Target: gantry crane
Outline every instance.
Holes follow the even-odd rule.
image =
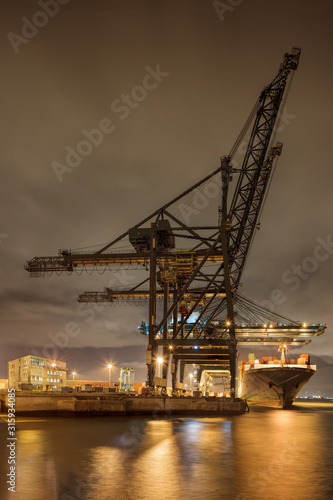
[[[149,299],[147,363],[149,388],[153,389],[157,384],[165,388],[170,357],[172,353],[171,369],[174,389],[177,387],[177,373],[179,365],[182,380],[185,364],[195,363],[203,368],[212,365],[222,366],[230,372],[232,395],[235,390],[236,356],[237,342],[234,317],[234,302],[262,205],[277,157],[281,154],[282,144],[272,144],[277,118],[290,75],[297,69],[301,50],[295,47],[290,53],[286,53],[276,77],[261,93],[241,133],[229,155],[220,158],[220,166],[211,173],[114,240],[97,251],[81,253],[70,250],[60,250],[58,256],[32,258],[25,266],[32,276],[65,272],[71,273],[78,269],[101,270],[122,266],[149,271],[149,277],[133,287],[126,290],[107,289],[102,292],[87,292],[78,299],[83,302],[98,302],[111,301],[118,297],[123,300],[144,297]],[[197,224],[189,224],[189,216],[184,217],[196,196],[212,182],[218,188],[218,215],[216,223],[212,225],[211,218],[203,223],[204,209],[190,214],[198,220]],[[241,168],[235,170],[231,163],[239,145],[253,122],[252,129]],[[222,307],[226,309],[227,319],[223,334],[212,338],[211,332]],[[154,376],[159,347],[163,347],[163,363],[162,378]],[[240,173],[230,207],[228,203],[229,184],[234,173]],[[163,299],[162,314],[158,321],[156,304],[158,299]],[[131,250],[120,248],[125,242],[131,246]],[[196,312],[197,316],[189,325],[188,320]],[[184,242],[191,245],[183,250]]]

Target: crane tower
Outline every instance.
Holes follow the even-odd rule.
[[[282,151],[282,144],[274,142],[279,112],[292,75],[298,66],[301,49],[295,48],[285,54],[277,74],[270,84],[262,91],[238,139],[228,155],[221,157],[219,166],[198,182],[112,241],[97,251],[81,253],[70,250],[61,250],[57,256],[45,257],[36,257],[26,263],[25,269],[33,276],[65,272],[71,273],[80,268],[99,271],[121,266],[145,271],[149,276],[133,287],[120,290],[107,288],[100,292],[86,292],[79,297],[79,302],[108,302],[146,299],[149,303],[147,326],[148,340],[147,353],[148,385],[152,391],[156,386],[166,389],[168,372],[170,367],[174,391],[182,387],[185,365],[195,364],[201,372],[218,368],[230,374],[231,396],[235,393],[237,331],[234,314],[234,306],[244,267],[275,164]],[[191,202],[208,185],[212,182],[219,193],[214,199],[217,204],[215,215],[211,213],[213,202],[206,209],[191,211],[191,219],[197,221],[189,223]],[[241,166],[233,168],[233,159],[240,144],[247,137],[247,145]],[[160,377],[155,377],[159,349],[162,353],[163,364]],[[229,187],[234,175],[239,175],[230,203]],[[223,322],[218,323],[221,311],[225,313]]]

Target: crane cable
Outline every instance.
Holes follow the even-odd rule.
[[[253,107],[240,133],[231,150],[228,156],[232,159],[237,151],[247,132],[253,120],[255,115],[259,109],[259,104],[260,98],[258,98]]]
[[[231,149],[228,156],[231,160],[236,153],[246,134],[256,114],[260,107],[260,96],[256,101],[242,129],[239,135]],[[289,92],[291,83],[294,75],[293,71],[286,91],[284,102],[285,102]],[[74,249],[74,251],[82,250],[86,250],[86,249],[98,247],[100,245],[93,245]],[[187,202],[187,205],[190,205],[197,194],[196,191],[195,193],[191,193],[191,195]],[[180,215],[181,211],[182,210],[178,209],[175,215],[176,217]],[[271,141],[273,142],[275,138],[276,131]],[[279,123],[281,119],[279,116]],[[125,248],[124,246],[119,248]]]
[[[258,98],[253,107],[241,131],[232,148],[228,156],[232,159],[236,153],[246,134],[260,106],[259,107],[260,102],[260,98]],[[191,205],[195,197],[198,196],[198,191],[202,192],[203,188],[203,184],[194,192],[192,192],[186,203],[187,206]],[[179,207],[174,216],[178,217],[182,211]]]

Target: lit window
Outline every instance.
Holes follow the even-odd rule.
[[[53,371],[51,371],[50,374],[53,375]]]
[[[60,376],[62,376],[62,372],[60,372]]]
[[[48,369],[47,374],[49,374],[49,370]]]
[[[59,379],[57,379],[57,383],[59,383]]]
[[[51,382],[53,382],[53,378],[51,378]]]
[[[49,382],[49,378],[47,378],[47,382]]]
[[[31,360],[31,364],[42,366],[44,366],[44,364],[45,366],[44,361],[39,360],[32,358]]]

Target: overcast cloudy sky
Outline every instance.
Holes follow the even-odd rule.
[[[228,154],[261,90],[275,76],[285,53],[295,46],[302,47],[301,60],[290,91],[277,138],[285,144],[243,278],[243,293],[293,319],[330,324],[325,334],[306,347],[306,351],[317,356],[318,373],[312,387],[329,392],[333,365],[332,314],[332,137],[332,6],[329,0],[318,2],[303,0],[269,2],[262,0],[228,0],[221,2],[187,0],[107,1],[63,0],[1,1],[2,119],[2,154],[0,244],[1,266],[1,334],[0,377],[7,378],[7,361],[31,353],[45,354],[45,345],[51,354],[55,337],[59,343],[57,355],[83,378],[108,379],[105,364],[110,358],[116,366],[134,366],[138,381],[145,380],[145,339],[136,328],[147,315],[147,307],[131,308],[109,307],[93,310],[94,316],[78,306],[77,295],[84,290],[99,290],[111,283],[112,275],[52,276],[33,280],[23,268],[25,261],[36,256],[57,255],[58,249],[86,247],[106,243],[219,166],[219,154]],[[101,129],[89,151],[81,149],[81,157],[73,154],[92,129]],[[70,321],[75,324],[75,336],[61,335]],[[133,92],[137,98],[124,103],[122,95]],[[145,83],[146,95],[134,88]],[[121,284],[122,276],[112,277]],[[274,303],[278,288],[279,304]]]

